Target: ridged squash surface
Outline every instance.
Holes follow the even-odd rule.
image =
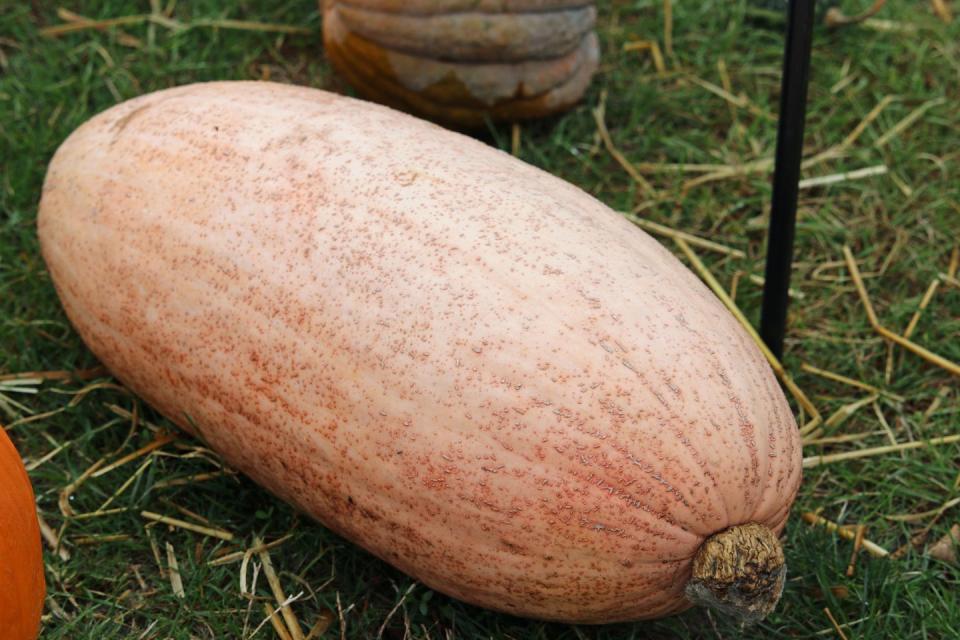
[[[491,147],[389,109],[315,90],[265,83],[209,83],[164,90],[120,104],[81,126],[57,151],[46,178],[38,221],[43,254],[68,316],[90,348],[119,379],[182,428],[202,438],[236,468],[331,528],[435,589],[486,607],[544,619],[601,622],[657,617],[684,609],[692,559],[706,538],[735,525],[755,522],[780,532],[801,479],[800,444],[794,419],[768,365],[738,323],[691,273],[657,242],[582,190]]]
[[[598,66],[599,48],[594,28],[597,11],[590,0],[462,0],[397,2],[393,0],[326,0],[322,3],[324,48],[329,62],[363,97],[457,128],[479,128],[491,120],[512,122],[549,116],[569,109],[583,97]]]

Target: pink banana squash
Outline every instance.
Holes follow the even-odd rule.
[[[484,144],[389,109],[316,90],[266,83],[223,82],[185,86],[143,96],[111,108],[80,127],[56,152],[45,179],[38,223],[42,252],[66,312],[87,345],[120,380],[180,427],[206,441],[238,470],[345,537],[437,590],[485,607],[542,619],[597,623],[660,617],[697,603],[713,604],[750,620],[769,613],[784,587],[784,557],[778,539],[801,479],[801,447],[794,419],[770,369],[747,334],[696,277],[648,235],[580,189]]]

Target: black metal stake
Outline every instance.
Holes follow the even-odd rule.
[[[814,16],[815,0],[790,0],[782,82],[770,225],[769,229],[764,291],[762,306],[760,336],[778,359],[782,357],[787,314],[797,203],[801,165]]]

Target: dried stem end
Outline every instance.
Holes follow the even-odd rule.
[[[776,536],[770,528],[760,524],[750,523],[732,527],[712,536],[705,541],[694,558],[692,576],[685,589],[686,596],[695,604],[709,606],[736,617],[748,624],[758,622],[772,612],[780,598],[785,584],[786,569],[784,553]]]

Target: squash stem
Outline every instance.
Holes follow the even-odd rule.
[[[785,584],[786,568],[782,546],[771,529],[762,524],[748,523],[729,528],[708,538],[694,557],[692,576],[685,589],[686,597],[696,604],[715,608],[748,624],[759,622],[772,612],[780,598]]]

